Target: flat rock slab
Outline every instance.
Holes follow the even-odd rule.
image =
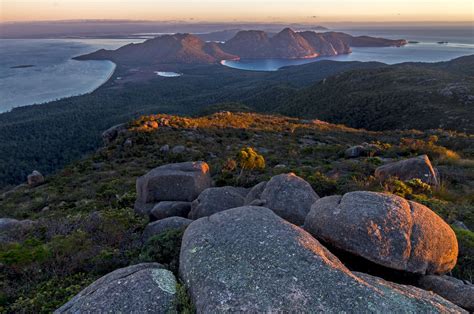
[[[445,273],[451,270],[456,264],[458,251],[457,239],[452,229],[441,218],[428,208],[418,203],[406,200],[395,195],[363,191],[347,193],[343,196],[331,196],[320,199],[313,206],[305,221],[304,228],[314,236],[338,248],[359,256],[383,266],[398,270],[421,274],[430,273]]]
[[[64,305],[54,312],[56,313],[167,313],[176,311],[176,280],[173,274],[157,263],[147,263],[145,264],[139,264],[116,270],[102,277],[83,290]]]
[[[405,294],[395,289],[387,288],[388,293],[358,277],[353,274],[333,255],[308,233],[302,229],[285,221],[268,208],[249,206],[224,211],[195,221],[186,230],[183,239],[180,256],[180,275],[189,291],[191,297],[198,313],[241,312],[289,312],[293,313],[326,312],[352,312],[356,313],[377,312],[457,312],[462,310],[439,297],[425,298],[427,294],[418,296]]]

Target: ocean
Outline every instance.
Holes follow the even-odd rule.
[[[0,39],[0,112],[5,112],[15,107],[43,103],[71,96],[84,94],[94,90],[108,80],[115,68],[115,64],[108,61],[76,61],[71,59],[72,57],[91,52],[101,48],[114,49],[131,42],[130,40],[114,39],[26,39]]]

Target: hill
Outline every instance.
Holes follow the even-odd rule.
[[[177,34],[173,35],[164,35],[151,39],[139,44],[130,44],[112,51],[102,49],[93,53],[74,58],[77,60],[109,60],[121,64],[152,64],[163,63],[206,64],[215,63],[225,59],[236,59],[236,56],[223,52],[219,46],[215,43],[209,43],[205,42],[196,36],[188,34]]]
[[[441,131],[391,131],[379,132],[359,130],[315,120],[304,120],[279,116],[222,112],[214,115],[194,118],[165,115],[147,115],[130,122],[125,130],[96,152],[85,158],[69,165],[54,175],[46,177],[46,183],[37,187],[21,186],[0,196],[0,217],[35,220],[34,227],[22,234],[19,242],[0,245],[1,280],[0,309],[7,312],[49,312],[60,306],[93,281],[115,269],[142,262],[160,262],[176,274],[182,233],[178,230],[162,235],[148,245],[141,243],[141,236],[148,220],[134,213],[133,207],[136,197],[135,180],[152,168],[169,163],[198,160],[206,161],[210,167],[210,175],[217,186],[234,185],[246,188],[278,174],[293,172],[308,182],[319,196],[342,194],[355,190],[388,191],[427,205],[449,223],[463,222],[471,230],[474,226],[473,208],[474,176],[473,160],[461,157],[468,148],[470,140],[463,134]],[[373,176],[375,168],[384,163],[415,156],[426,153],[439,171],[444,183],[440,189],[429,188],[424,185],[397,180],[381,185]],[[472,252],[472,232],[455,228],[460,246],[458,265],[452,273],[460,278],[469,279],[473,275]],[[266,166],[260,170],[240,172],[237,156],[242,149],[250,146],[264,157]],[[373,151],[355,158],[346,158],[345,149],[364,142],[372,144]],[[181,291],[181,302],[187,304],[185,291]],[[168,144],[169,150],[163,149]]]
[[[392,40],[370,37],[356,37],[343,33],[336,32],[318,33],[312,31],[296,32],[289,28],[286,28],[279,33],[271,35],[263,31],[239,31],[230,39],[225,42],[206,42],[196,35],[186,34],[162,35],[139,44],[130,44],[113,51],[103,49],[92,53],[74,58],[78,60],[110,60],[122,65],[142,65],[174,63],[191,64],[207,64],[218,63],[223,60],[229,60],[241,58],[283,58],[287,59],[310,58],[321,56],[331,56],[351,53],[350,46],[365,47],[400,46],[406,44],[406,40]]]
[[[419,63],[407,63],[375,68],[349,71],[333,76],[288,96],[278,97],[278,93],[286,93],[282,91],[267,91],[270,101],[265,103],[265,95],[258,96],[254,101],[258,110],[277,112],[288,115],[312,118],[317,118],[335,123],[341,123],[352,127],[376,130],[401,129],[434,129],[438,128],[462,131],[470,133],[474,133],[474,112],[472,108],[474,101],[474,55],[445,62],[431,64]]]
[[[245,101],[275,86],[282,86],[282,90],[294,92],[300,87],[322,79],[331,75],[352,69],[383,66],[379,63],[345,62],[322,61],[317,63],[282,70],[274,73],[241,71],[218,65],[204,65],[196,66],[172,65],[173,69],[182,72],[183,76],[175,79],[161,78],[155,75],[144,82],[131,79],[135,73],[118,67],[110,81],[91,94],[59,100],[45,104],[16,108],[9,112],[0,114],[0,189],[7,185],[23,182],[33,169],[37,169],[46,175],[96,149],[101,143],[100,134],[113,125],[127,121],[142,114],[157,112],[180,114],[197,114],[207,106],[228,101]]]

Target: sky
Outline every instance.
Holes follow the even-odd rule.
[[[200,21],[231,22],[237,21],[319,23],[330,22],[390,22],[419,21],[442,22],[474,22],[474,0],[323,0],[292,0],[288,1],[278,0],[226,0],[222,1],[212,0],[0,0],[0,21],[31,21],[54,20],[89,19],[107,19]]]

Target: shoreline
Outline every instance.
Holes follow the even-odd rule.
[[[112,64],[112,68],[109,74],[103,79],[101,83],[91,89],[87,90],[87,91],[58,98],[49,100],[43,102],[39,102],[23,105],[18,105],[4,111],[0,111],[0,115],[11,112],[11,111],[16,110],[20,108],[40,105],[44,105],[49,103],[65,99],[73,97],[76,97],[85,95],[90,94],[94,92],[109,82],[114,75],[116,71],[118,66],[113,62],[109,60],[86,60],[89,62],[108,62]],[[81,61],[70,59],[76,61],[81,62]]]

